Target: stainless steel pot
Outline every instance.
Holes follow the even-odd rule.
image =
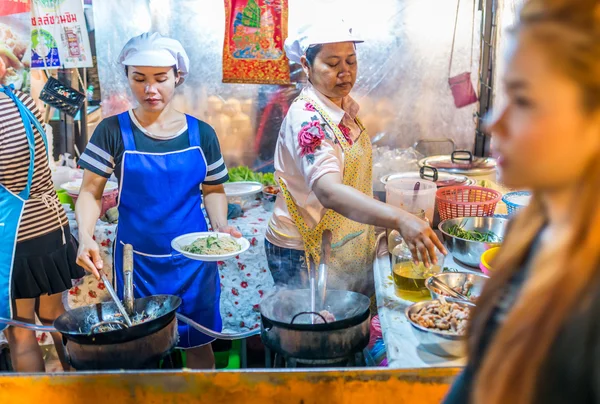
[[[419,167],[425,167],[426,166],[436,168],[438,171],[443,172],[467,176],[476,180],[487,180],[495,182],[496,178],[497,163],[496,159],[489,157],[476,157],[469,151],[456,151],[449,155],[443,155],[426,157],[418,162]]]
[[[286,357],[311,360],[316,359],[335,359],[348,357],[350,354],[362,351],[367,345],[369,341],[370,299],[363,295],[355,292],[335,290],[328,290],[325,305],[326,309],[335,317],[335,321],[316,324],[311,324],[311,315],[319,315],[310,311],[310,289],[299,289],[297,290],[282,290],[264,298],[261,304],[261,337],[264,344],[274,351]]]
[[[384,185],[396,179],[413,179],[417,180],[422,179],[434,182],[439,188],[449,186],[460,186],[458,185],[468,186],[475,185],[476,181],[467,177],[466,175],[460,174],[456,174],[440,171],[433,167],[423,166],[419,172],[407,172],[390,174],[383,176],[380,180]]]

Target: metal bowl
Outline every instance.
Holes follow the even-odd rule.
[[[278,192],[276,193],[272,193],[268,192],[264,189],[263,188],[261,200],[262,201],[262,205],[265,210],[270,212],[274,210],[274,208],[277,197]]]
[[[437,278],[443,282],[451,288],[455,288],[462,287],[467,282],[471,282],[473,285],[470,291],[470,296],[474,301],[479,297],[485,283],[489,277],[484,275],[461,272],[450,272],[446,273],[442,273],[433,275],[426,280],[425,285],[433,299],[437,299],[441,296],[448,299],[448,296],[432,285],[432,278]]]
[[[405,315],[412,327],[413,332],[423,348],[432,354],[443,357],[462,357],[466,356],[466,335],[455,335],[433,330],[420,326],[410,319],[410,315],[417,312],[433,302],[433,300],[426,301],[415,303],[405,309]],[[446,301],[456,303],[461,306],[474,308],[475,304],[450,298],[446,298]]]
[[[484,252],[491,248],[500,246],[502,242],[480,242],[463,239],[453,236],[448,233],[448,229],[455,225],[460,225],[466,230],[475,230],[483,232],[492,231],[502,239],[505,235],[507,225],[509,220],[505,218],[495,217],[464,217],[460,218],[449,219],[441,222],[438,226],[439,230],[442,232],[446,247],[456,260],[470,267],[479,268],[481,256]]]

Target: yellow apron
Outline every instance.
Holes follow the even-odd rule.
[[[370,296],[374,293],[374,288],[372,268],[375,255],[375,236],[374,227],[353,221],[330,209],[325,214],[319,223],[312,229],[306,224],[284,182],[281,178],[280,183],[287,207],[303,239],[307,266],[310,271],[311,259],[318,265],[320,260],[322,235],[325,230],[330,230],[332,234],[332,247],[328,270],[327,287],[331,289],[348,290],[355,291]],[[358,119],[356,121],[361,130],[361,134],[351,146],[340,129],[317,103],[307,97],[302,96],[297,99],[311,103],[333,132],[344,153],[343,184],[350,186],[372,198],[372,149],[370,139],[367,132]]]

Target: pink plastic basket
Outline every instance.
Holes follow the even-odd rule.
[[[107,210],[116,206],[117,206],[118,189],[113,190],[107,193],[103,194],[102,199],[101,211],[100,216],[103,217]],[[73,199],[73,203],[75,206],[78,196],[79,195],[69,193],[67,194]]]
[[[490,188],[464,186],[441,187],[437,192],[436,199],[439,213],[441,221],[459,217],[476,217],[493,216],[497,203],[501,200],[502,194]]]

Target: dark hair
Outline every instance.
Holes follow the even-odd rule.
[[[177,66],[172,66],[175,77],[177,77],[178,73],[178,71]],[[128,67],[130,67],[126,65],[125,68],[125,73],[127,77],[128,75]]]
[[[309,47],[306,51],[306,58],[309,65],[310,66],[312,66],[317,56],[322,49],[323,48],[323,44],[316,44],[318,45],[313,45]]]

